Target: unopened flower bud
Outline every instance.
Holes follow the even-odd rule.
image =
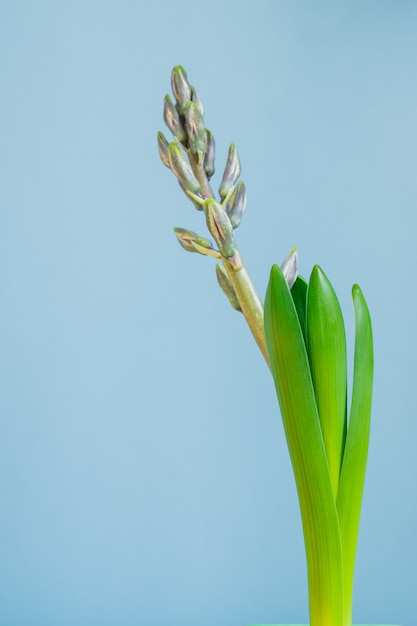
[[[241,311],[240,304],[233,287],[227,274],[223,267],[219,264],[216,264],[216,274],[220,287],[227,297],[232,307],[237,311]]]
[[[163,114],[165,123],[174,136],[175,139],[181,143],[186,142],[187,138],[186,132],[183,126],[178,112],[175,106],[172,102],[170,96],[167,94],[164,101],[164,110]]]
[[[200,194],[200,185],[180,146],[175,142],[171,142],[169,145],[169,157],[171,169],[177,178],[181,186],[185,192],[189,191],[195,194]]]
[[[182,66],[175,66],[172,71],[171,80],[172,90],[181,112],[187,102],[191,101],[191,88],[187,78],[186,72]]]
[[[169,145],[167,140],[163,134],[162,132],[158,132],[157,139],[158,137],[158,148],[160,156],[160,157],[162,161],[166,167],[170,168],[169,149]]]
[[[208,180],[212,177],[215,171],[215,142],[213,134],[207,129],[205,129],[206,150],[205,153],[203,166]]]
[[[220,257],[219,253],[214,249],[212,243],[208,239],[201,237],[196,233],[192,231],[180,228],[174,228],[174,231],[181,246],[186,250],[194,253],[198,252],[202,254]]]
[[[191,88],[191,99],[196,105],[202,117],[204,117],[204,106],[201,100],[194,87],[192,85]]]
[[[233,234],[233,229],[229,219],[221,205],[215,200],[210,198],[206,200],[203,207],[206,217],[207,226],[209,230],[219,247],[221,254],[227,258],[233,257],[235,250]]]
[[[241,219],[243,213],[246,207],[247,200],[245,186],[243,182],[244,181],[240,181],[233,190],[230,194],[225,203],[224,208],[231,222],[233,228],[235,229],[239,226]]]
[[[285,278],[290,289],[291,289],[296,280],[298,273],[298,255],[296,247],[293,247],[287,256],[284,260],[281,266],[281,270]]]
[[[197,106],[194,102],[189,102],[184,106],[185,127],[188,138],[188,143],[191,153],[198,158],[199,163],[202,163],[206,147],[204,122],[200,112]]]
[[[229,149],[228,156],[224,172],[222,181],[219,188],[219,194],[222,200],[225,198],[230,190],[234,185],[239,177],[241,169],[240,163],[237,151],[235,144],[231,144]]]

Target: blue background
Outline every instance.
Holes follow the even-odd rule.
[[[213,259],[185,253],[174,239],[173,225],[206,232],[201,214],[185,199],[170,172],[158,161],[155,132],[163,129],[162,104],[173,65],[184,64],[206,107],[206,123],[217,139],[217,186],[230,141],[238,145],[249,206],[236,237],[260,295],[264,295],[271,263],[281,262],[292,245],[298,245],[301,272],[307,276],[315,263],[321,264],[336,288],[346,316],[348,339],[352,342],[351,284],[359,281],[368,300],[374,323],[376,362],[372,435],[357,560],[354,615],[356,622],[415,624],[417,579],[416,318],[417,5],[410,1],[349,2],[145,2],[123,1],[27,2],[2,0],[0,12],[0,626],[108,626],[155,625],[243,626],[248,623],[308,621],[304,550],[295,489],[272,380],[241,316],[232,310],[216,284]]]

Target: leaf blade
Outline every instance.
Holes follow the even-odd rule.
[[[346,434],[346,419],[347,369],[346,340],[343,316],[336,294],[329,280],[319,266],[315,266],[312,272],[308,287],[306,316],[307,336],[307,343],[314,388],[323,436],[329,465],[333,489],[336,497],[338,488]]]
[[[308,284],[306,280],[302,277],[298,275],[291,289],[291,293],[297,313],[300,325],[303,335],[305,342],[306,340],[306,305]]]
[[[344,565],[345,609],[348,613],[346,619],[351,621],[351,615],[354,567],[359,529],[360,515],[369,443],[374,359],[373,354],[373,341],[371,320],[368,307],[361,290],[358,285],[354,285],[352,292],[355,322],[355,343],[354,366],[351,407],[337,502]]]
[[[343,622],[343,581],[341,547],[337,514],[323,439],[322,435],[305,344],[296,309],[286,281],[280,269],[275,265],[272,269],[265,300],[265,332],[270,361],[296,481],[300,504],[307,557],[310,604],[310,618],[312,626],[341,626]]]

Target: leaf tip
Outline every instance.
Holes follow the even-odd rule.
[[[277,264],[273,264],[271,268],[270,275],[270,284],[273,283],[275,284],[279,278],[282,273],[281,269],[280,268]]]

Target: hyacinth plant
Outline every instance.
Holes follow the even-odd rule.
[[[172,171],[189,200],[204,214],[208,230],[214,241],[183,228],[173,229],[184,250],[213,257],[218,260],[216,271],[218,282],[234,309],[243,314],[273,376],[298,491],[307,559],[310,620],[311,626],[351,626],[354,567],[369,438],[373,369],[373,345],[370,315],[360,288],[355,284],[352,291],[355,326],[354,362],[350,410],[347,401],[347,362],[345,329],[340,305],[330,282],[319,266],[314,267],[308,282],[298,275],[297,250],[292,249],[280,267],[273,265],[263,307],[249,276],[236,242],[235,233],[246,207],[245,184],[239,179],[241,168],[236,146],[230,146],[217,197],[213,193],[210,181],[215,171],[215,144],[213,135],[205,126],[203,104],[182,67],[178,66],[172,70],[171,84],[175,102],[166,94],[164,104],[164,120],[174,139],[170,143],[162,133],[158,133],[158,148],[163,164]]]

